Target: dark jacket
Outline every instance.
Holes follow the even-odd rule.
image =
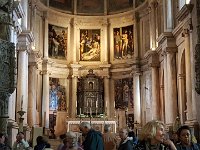
[[[99,132],[92,129],[87,133],[87,134],[85,138],[85,142],[84,140],[83,145],[84,150],[104,150],[103,140],[102,138],[102,134]]]
[[[0,143],[0,150],[10,150],[12,149],[8,146],[4,144]]]
[[[42,150],[46,148],[50,148],[50,144],[48,143],[39,143],[41,144],[37,144],[34,148],[34,150]]]
[[[151,149],[147,141],[139,141],[137,145],[132,149],[136,150],[150,150]],[[159,145],[159,150],[170,150],[170,148],[162,144]]]
[[[131,137],[132,138],[128,137],[123,141],[121,141],[119,145],[118,150],[132,150],[133,148],[134,143],[133,142],[133,138]]]
[[[187,148],[180,143],[176,144],[176,146],[177,150],[187,150]],[[191,147],[192,149],[193,150],[200,150],[200,146],[197,144],[192,143]]]

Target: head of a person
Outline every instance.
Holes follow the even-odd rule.
[[[105,124],[104,127],[104,132],[106,133],[111,131],[111,126],[109,124]]]
[[[2,145],[5,141],[5,137],[3,133],[0,133],[0,142]]]
[[[79,128],[83,135],[88,135],[86,134],[90,131],[91,127],[90,123],[88,122],[82,122],[79,127]]]
[[[152,121],[147,122],[142,129],[140,137],[139,136],[140,140],[148,141],[152,143],[150,144],[158,144],[164,141],[165,137],[165,134],[164,123],[160,121],[156,120],[152,120]]]
[[[77,137],[75,133],[71,131],[70,131],[66,133],[65,143],[63,144],[66,144],[70,147],[68,148],[72,148],[76,146],[77,144]]]
[[[124,128],[121,128],[119,131],[119,137],[122,139],[120,140],[125,140],[128,136],[128,129]]]
[[[16,137],[17,142],[18,141],[22,141],[20,140],[24,139],[24,133],[23,132],[19,132]]]
[[[191,130],[189,126],[185,125],[183,126],[182,126],[177,130],[177,134],[180,141],[183,145],[187,145],[187,146],[191,144],[192,135],[191,134]]]
[[[40,144],[44,143],[44,138],[42,136],[38,136],[36,139],[37,144]]]

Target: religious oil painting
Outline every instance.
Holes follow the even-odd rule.
[[[101,46],[100,35],[101,37],[100,33],[100,29],[91,29],[89,30],[85,29],[81,29],[80,32],[80,60],[83,61],[100,61],[100,55],[101,49],[100,44]]]
[[[114,85],[115,101],[115,108],[118,109],[118,108],[121,109],[133,108],[134,105],[133,100],[133,92],[132,94],[133,88],[133,79],[131,78],[123,78],[125,79],[121,79],[115,80]]]
[[[108,10],[110,12],[108,13],[113,12],[121,10],[130,9],[133,7],[133,0],[109,0],[108,3]]]
[[[50,111],[66,111],[66,95],[65,88],[61,83],[59,78],[50,78],[49,81],[50,85],[49,92],[49,107]]]
[[[134,53],[134,40],[133,27],[134,29],[133,25],[129,26],[119,28],[115,28],[113,29],[114,31],[113,30],[114,36],[113,36],[114,38],[114,60],[129,59],[133,57]]]
[[[48,53],[50,58],[57,59],[66,59],[67,57],[67,28],[60,27],[49,24],[48,29],[49,40],[48,47],[49,45],[48,49]]]
[[[64,11],[72,11],[72,7],[73,9],[72,5],[73,7],[72,2],[74,1],[70,0],[49,0],[49,6],[52,7],[63,10]]]
[[[86,13],[90,13],[90,15],[97,14],[103,14],[104,12],[104,0],[77,0],[77,13],[80,14]]]

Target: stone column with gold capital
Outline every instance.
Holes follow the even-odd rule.
[[[159,64],[159,59],[158,55],[156,51],[152,51],[149,58],[149,63],[148,61],[150,68],[151,66],[152,74],[151,72],[152,78],[152,118],[154,119],[156,119],[160,120],[161,119],[160,112],[159,114],[160,110],[159,108],[160,108],[159,94],[158,90],[159,92],[159,74],[158,70]]]
[[[73,71],[72,78],[72,96],[69,102],[69,107],[70,105],[69,110],[69,117],[74,118],[76,117],[77,113],[77,87],[78,77],[80,76],[79,73],[79,68],[83,67],[82,66],[78,64],[71,64],[72,70]]]
[[[167,85],[166,83],[167,92],[165,96],[165,115],[166,123],[173,123],[178,114],[177,105],[178,102],[177,97],[177,78],[176,61],[176,56],[177,48],[175,47],[166,47],[165,52],[166,58],[165,56],[166,62],[166,68],[164,68],[164,72],[165,70],[166,72],[167,81],[166,79]]]

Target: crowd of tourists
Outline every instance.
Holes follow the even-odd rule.
[[[200,150],[200,146],[194,136],[189,126],[185,125],[179,127],[177,131],[170,136],[166,132],[165,126],[163,122],[155,120],[146,123],[141,130],[137,138],[134,132],[135,131],[125,128],[120,129],[118,135],[112,132],[111,126],[107,124],[104,125],[104,132],[102,133],[92,128],[90,123],[86,122],[80,123],[79,127],[81,134],[78,134],[74,132],[70,131],[60,136],[61,142],[58,146],[56,150]],[[51,149],[51,146],[44,137],[38,136],[36,140],[37,145],[32,148],[30,144],[25,140],[23,132],[19,132],[16,137],[16,140],[11,148],[8,146],[6,138],[4,134],[0,133],[0,150],[28,150],[32,149],[37,150],[46,150]]]

